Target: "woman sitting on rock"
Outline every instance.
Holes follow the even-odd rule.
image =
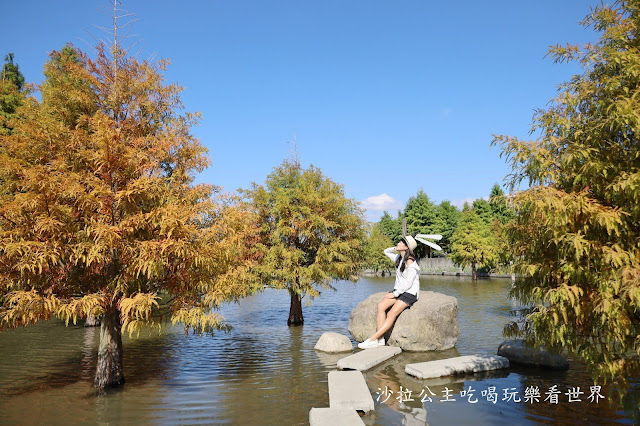
[[[359,343],[358,347],[363,349],[372,348],[385,345],[384,335],[392,326],[397,318],[403,310],[412,305],[418,300],[420,288],[419,281],[420,269],[413,252],[417,246],[416,240],[411,236],[407,236],[402,238],[396,247],[385,248],[384,253],[395,263],[396,277],[394,289],[387,294],[378,304],[377,315],[377,331],[371,336],[363,342]],[[393,254],[394,250],[398,252],[398,255]]]

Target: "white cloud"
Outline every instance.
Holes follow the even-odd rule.
[[[385,193],[378,195],[369,197],[361,202],[362,207],[369,211],[376,211],[380,212],[385,211],[394,211],[400,209],[404,207],[402,203]]]

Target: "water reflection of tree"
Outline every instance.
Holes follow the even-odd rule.
[[[226,422],[233,424],[291,424],[291,419],[306,419],[311,408],[318,405],[319,399],[328,402],[328,388],[325,375],[325,381],[319,383],[318,376],[324,369],[321,363],[317,363],[317,355],[304,335],[306,326],[298,327],[290,327],[278,326],[277,330],[278,336],[270,335],[258,336],[253,348],[249,348],[244,352],[234,348],[232,356],[236,358],[237,370],[231,374],[227,371],[221,372],[225,378],[225,390],[217,402],[224,411],[222,415]],[[248,369],[243,368],[244,359],[250,362]]]
[[[594,384],[585,367],[582,363],[572,360],[569,370],[561,371],[532,367],[519,366],[514,364],[510,367],[511,371],[519,375],[521,386],[519,393],[522,400],[523,410],[535,419],[551,419],[557,423],[574,422],[579,421],[584,424],[621,421],[626,417],[619,412],[620,408],[614,387],[610,384],[602,386],[600,393],[606,399],[600,399],[598,403],[587,399],[591,393],[590,388]],[[539,402],[524,402],[524,398],[526,387],[538,387],[540,395]],[[545,393],[555,384],[560,392],[558,396],[558,404],[553,404],[544,400],[549,396]],[[569,389],[579,387],[582,393],[576,397],[582,401],[569,401],[567,393]],[[637,424],[637,404],[640,394],[636,391],[635,396],[636,400],[635,413],[627,413],[631,417],[635,416]],[[632,401],[633,395],[628,401]]]
[[[634,424],[640,424],[640,383],[637,378],[629,380],[629,390],[625,395],[623,399],[623,409],[626,414],[631,418]]]

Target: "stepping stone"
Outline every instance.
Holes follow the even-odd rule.
[[[311,408],[309,415],[309,422],[310,426],[364,426],[365,424],[355,410],[351,408]]]
[[[366,383],[364,377],[360,371],[330,371],[328,374],[329,400],[330,408],[347,408],[364,411],[365,413],[374,409],[374,401]]]
[[[366,349],[341,359],[337,363],[338,368],[343,369],[351,369],[361,371],[367,370],[396,355],[402,352],[401,348],[393,346],[380,346],[375,348]]]
[[[509,360],[505,357],[494,355],[470,355],[425,362],[421,363],[408,364],[404,367],[406,373],[421,379],[426,379],[462,373],[470,373],[505,368],[509,368]]]

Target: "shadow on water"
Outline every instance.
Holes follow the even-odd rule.
[[[30,345],[14,354],[14,359],[6,354],[3,358],[9,368],[9,361],[20,361],[12,366],[11,370],[0,369],[0,393],[6,396],[17,396],[50,389],[57,389],[66,387],[82,381],[92,380],[96,365],[97,353],[92,354],[98,346],[93,344],[97,336],[97,330],[73,325],[66,327],[63,322],[54,320],[33,325],[34,330],[28,330],[25,337],[37,337],[26,344]],[[4,337],[9,347],[21,334],[21,330],[10,330],[5,332]],[[56,340],[46,341],[42,338],[49,333],[56,333]],[[38,334],[37,330],[43,330],[44,334]]]
[[[60,339],[50,350],[59,354],[49,360],[42,373],[40,368],[33,369],[28,365],[13,371],[19,375],[0,388],[0,394],[7,396],[16,396],[54,389],[61,389],[81,382],[91,384],[94,378],[97,362],[97,351],[99,340],[99,328],[88,328],[70,325],[66,327],[63,322],[54,321],[47,325],[47,331],[56,333],[56,328],[68,328],[61,334],[71,337],[67,339]],[[158,334],[135,340],[123,336],[124,352],[123,358],[126,384],[143,384],[161,377],[169,375],[169,369],[172,364],[171,360],[172,352],[167,346],[168,336]],[[100,396],[120,391],[118,387],[102,391],[92,388],[84,397]],[[130,368],[138,363],[140,359],[144,359],[145,368]],[[49,359],[45,349],[42,357]],[[82,335],[82,340],[77,339]],[[34,342],[38,344],[43,342]]]
[[[49,389],[56,389],[63,388],[78,382],[88,380],[84,369],[77,367],[83,363],[84,356],[81,353],[61,362],[51,365],[51,368],[57,371],[38,375],[32,375],[24,379],[24,383],[17,383],[4,387],[0,393],[4,396],[13,396],[22,395]]]

